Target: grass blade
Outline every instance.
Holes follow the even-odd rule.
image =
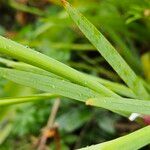
[[[0,63],[4,64],[5,65],[10,68],[15,68],[13,69],[24,71],[33,73],[42,75],[47,76],[53,77],[56,78],[62,79],[62,78],[54,74],[47,71],[31,65],[21,62],[18,62],[10,60],[3,58],[0,57]]]
[[[32,102],[44,99],[46,100],[51,98],[58,97],[58,95],[54,94],[50,94],[46,93],[44,94],[39,94],[31,96],[22,97],[10,98],[0,99],[0,106],[4,106],[8,105],[17,104],[29,102]]]
[[[57,75],[67,79],[73,82],[89,88],[97,92],[106,96],[110,96],[117,97],[119,96],[113,92],[98,82],[94,80],[94,81],[92,80],[82,73],[77,71],[74,69],[56,60],[47,56],[22,45],[0,36],[0,53],[20,60],[24,62],[28,63],[32,65],[48,71],[53,73]]]
[[[6,60],[8,59],[2,58],[0,56],[0,63],[1,63],[7,66],[8,67],[14,68],[15,69],[24,71],[33,73],[41,75],[53,77],[61,79],[64,79],[62,78],[42,69],[39,68],[25,63],[12,61],[10,60]],[[122,96],[134,98],[136,97],[134,93],[133,94],[132,90],[122,84],[114,82],[101,78],[96,77],[89,75],[88,76],[93,80],[95,80],[99,82],[111,90],[121,95]]]
[[[90,98],[94,98],[89,101],[87,101],[87,104],[91,104],[91,105],[108,109],[116,112],[122,115],[123,115],[122,112],[126,112],[130,113],[134,112],[141,113],[146,113],[146,114],[150,113],[150,102],[148,101],[143,101],[131,99],[118,98],[109,98],[101,97],[104,95],[99,95],[99,94],[87,88],[61,79],[45,76],[17,70],[13,69],[10,69],[0,68],[0,76],[1,76],[14,82],[27,86],[41,90],[46,92],[50,92],[55,94],[84,102]],[[96,97],[100,97],[100,99],[96,99]]]
[[[141,99],[144,97],[145,99],[149,99],[149,95],[145,89],[142,83],[142,82],[136,75],[133,71],[124,60],[111,44],[109,42],[98,30],[93,24],[88,21],[85,17],[69,4],[66,0],[62,0],[62,2],[67,11],[73,20],[84,34],[89,40],[97,49],[106,60],[113,68],[119,75],[130,88],[135,92],[137,96]]]
[[[81,86],[67,81],[61,79],[50,77],[37,74],[35,74],[28,72],[11,69],[0,68],[0,76],[17,83],[23,85],[38,89],[46,92],[50,92],[50,93],[66,97],[84,102],[88,99],[91,98],[99,97],[104,96],[86,87]],[[113,111],[119,114],[124,116],[128,116],[128,113],[121,111]]]
[[[148,127],[145,127],[132,133],[122,137],[116,139],[111,141],[106,142],[96,145],[80,149],[81,150],[136,150],[142,148],[142,147],[147,145],[150,144],[150,126],[146,126]]]
[[[55,78],[32,73],[28,72],[11,69],[0,68],[0,76],[17,83],[20,84],[30,87],[38,89],[43,91],[52,93],[56,94],[73,99],[84,101],[89,98],[93,97],[100,96],[99,94],[90,89],[73,83],[60,79]]]
[[[2,58],[0,56],[0,63],[1,63],[7,66],[8,67],[14,68],[15,69],[24,71],[33,73],[41,75],[53,77],[61,79],[64,79],[62,78],[42,69],[39,68],[25,63],[12,61],[10,60],[6,60],[8,59]],[[117,93],[122,96],[134,98],[136,97],[135,95],[132,91],[132,90],[122,84],[110,81],[99,77],[100,78],[96,77],[93,77],[95,76],[87,75],[93,80],[95,80],[99,82],[111,90]]]
[[[94,80],[96,80],[108,88],[116,93],[117,93],[122,96],[133,98],[136,98],[136,96],[131,89],[122,84],[115,82],[110,81],[99,77],[95,77],[90,75],[87,75],[90,77]]]
[[[125,98],[113,98],[105,97],[101,97],[97,99],[97,98],[90,99],[86,101],[86,104],[89,105],[94,106],[101,107],[106,109],[119,111],[131,113],[137,113],[145,115],[150,115],[150,101],[144,100],[131,99]]]

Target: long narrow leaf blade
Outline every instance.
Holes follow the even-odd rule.
[[[100,96],[99,94],[90,89],[73,83],[60,79],[50,77],[37,74],[35,74],[28,72],[11,69],[0,68],[0,76],[17,83],[20,84],[34,88],[47,92],[53,93],[56,94],[73,99],[84,101],[89,98]]]
[[[17,62],[3,58],[0,57],[0,63],[1,63],[7,66],[8,67],[14,68],[15,69],[24,71],[33,73],[42,75],[47,76],[53,77],[61,79],[61,77],[57,76],[56,75],[44,70],[39,68],[25,63],[19,62]],[[110,81],[99,77],[95,77],[90,75],[87,76],[92,78],[91,79],[91,80],[95,80],[99,82],[111,90],[117,93],[122,96],[134,98],[136,97],[134,93],[133,94],[132,90],[122,84]]]
[[[88,76],[94,80],[96,80],[111,90],[117,93],[122,96],[133,98],[136,98],[137,97],[133,91],[131,89],[124,85],[120,83],[110,81],[102,78],[89,75]]]
[[[13,69],[0,68],[0,76],[17,83],[23,85],[38,89],[47,92],[51,92],[49,93],[55,94],[66,97],[84,102],[88,99],[91,98],[100,97],[105,95],[101,95],[90,89],[73,83],[61,79],[45,76],[41,75],[23,71],[21,71]],[[113,111],[119,114],[124,116],[128,116],[128,113],[121,111]]]
[[[88,21],[85,17],[69,4],[66,0],[62,0],[62,2],[67,11],[73,20],[84,34],[89,40],[97,49],[106,60],[113,68],[119,75],[130,88],[135,92],[138,97],[142,99],[143,97],[147,99],[149,99],[149,95],[145,89],[141,81],[132,70],[129,66],[115,49],[109,42],[98,30],[93,24]]]
[[[114,140],[110,141],[95,145],[80,149],[81,150],[136,150],[142,148],[142,147],[147,145],[150,144],[150,126],[146,126],[148,127],[145,127],[132,133],[122,137],[118,138]]]
[[[118,97],[118,95],[113,92],[98,82],[92,80],[83,74],[84,73],[79,72],[72,68],[52,58],[33,50],[30,48],[24,46],[15,42],[0,36],[0,53],[6,55],[20,60],[24,62],[28,63],[32,65],[48,71],[53,73],[57,75],[67,79],[75,83],[77,83],[86,87],[88,87],[93,90],[101,94],[103,94],[106,96],[111,96]]]
[[[99,98],[95,98],[87,100],[86,103],[88,105],[100,107],[111,110],[121,111],[131,113],[137,113],[145,115],[150,115],[150,101],[144,100],[131,99],[125,98],[117,98],[101,97]]]
[[[0,63],[1,63],[7,66],[8,67],[13,68],[17,70],[20,70],[33,73],[42,75],[47,76],[53,77],[61,79],[62,78],[58,76],[45,70],[39,68],[28,64],[22,62],[18,62],[10,60],[0,57]]]
[[[58,95],[54,94],[44,93],[46,94],[39,94],[31,96],[22,97],[10,98],[6,98],[0,99],[0,106],[4,106],[9,105],[17,104],[29,102],[32,102],[44,99],[46,100],[51,98],[58,97]]]
[[[88,103],[95,106],[105,108],[110,110],[114,110],[117,112],[126,112],[130,113],[134,112],[146,114],[150,114],[150,102],[148,101],[143,101],[131,99],[118,98],[102,97],[104,95],[99,95],[99,94],[85,87],[80,86],[60,79],[50,77],[31,73],[28,72],[11,69],[0,68],[0,76],[5,77],[5,78],[17,83],[34,88],[45,91],[46,92],[50,92],[62,96],[74,99],[85,102],[88,98],[94,98],[87,102],[88,105]],[[100,97],[99,99],[96,97]]]

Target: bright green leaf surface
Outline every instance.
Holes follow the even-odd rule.
[[[135,150],[139,149],[144,146],[149,144],[150,142],[150,126],[148,126],[146,127],[141,129],[134,132],[130,134],[119,138],[111,141],[96,145],[88,147],[81,149],[79,150]]]
[[[83,74],[68,66],[52,58],[40,53],[22,45],[0,36],[0,53],[20,60],[24,62],[28,63],[32,65],[51,72],[57,75],[65,78],[75,83],[88,87],[93,90],[101,94],[103,94],[106,96],[111,96],[118,97],[118,95],[113,92],[98,82],[94,80],[92,80]]]
[[[61,78],[62,77],[56,76],[56,75],[44,70],[37,67],[35,67],[31,65],[19,62],[16,62],[2,58],[0,56],[0,63],[4,64],[9,67],[19,70],[30,72],[37,74],[44,75],[44,76],[48,76],[57,78]],[[88,75],[90,78],[91,76],[91,80],[95,80],[99,82],[108,88],[117,93],[123,96],[135,98],[136,97],[134,93],[133,94],[132,90],[125,86],[119,83],[113,82],[110,81],[105,79],[92,76]]]
[[[78,100],[83,101],[84,101],[89,98],[98,96],[99,94],[88,88],[71,83],[64,80],[50,77],[36,74],[30,73],[28,72],[11,69],[0,68],[0,76],[1,76],[12,81],[17,83],[20,84],[34,88],[47,92],[53,93],[56,94]]]
[[[50,94],[46,93],[48,94],[39,94],[31,96],[22,97],[10,98],[6,98],[0,99],[0,106],[10,105],[15,104],[29,102],[31,102],[44,99],[48,99],[59,96],[55,94]]]
[[[129,99],[125,98],[114,98],[102,97],[98,99],[94,98],[96,99],[91,99],[87,100],[86,104],[87,103],[89,105],[96,106],[104,108],[111,110],[124,111],[124,112],[135,113],[135,112],[138,113],[145,115],[150,115],[150,102],[146,100]]]
[[[144,97],[147,99],[149,99],[149,95],[146,91],[142,83],[142,82],[136,75],[124,60],[121,56],[109,42],[98,30],[95,26],[91,23],[80,13],[67,2],[68,1],[62,0],[62,2],[67,11],[71,17],[80,29],[84,34],[97,49],[101,54],[114,69],[130,88],[135,92],[138,97],[142,99]]]

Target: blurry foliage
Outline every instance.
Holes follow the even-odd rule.
[[[87,66],[89,73],[116,81],[120,80],[112,75],[105,77],[106,72],[110,70],[107,63],[100,57],[97,57],[98,52],[94,51],[90,44],[80,31],[73,24],[67,13],[59,6],[59,1],[51,0],[42,0],[38,1],[34,0],[6,0],[0,0],[0,35],[4,35],[15,40],[22,44],[27,45],[47,55],[67,64],[80,63]],[[72,0],[71,3],[77,8],[92,22],[99,28],[101,28],[104,34],[113,44],[120,53],[137,73],[149,80],[148,71],[145,66],[145,74],[142,73],[142,64],[140,60],[141,54],[145,53],[150,49],[149,45],[150,35],[150,0],[92,0]],[[119,133],[116,132],[115,124],[117,124],[121,117],[104,110],[93,108],[89,108],[77,103],[66,101],[64,97],[57,115],[56,120],[58,124],[61,137],[62,150],[64,146],[64,150],[77,148],[96,143],[102,142],[117,137]],[[0,147],[1,150],[18,149],[23,150],[32,148],[33,142],[32,138],[38,138],[42,128],[45,126],[53,104],[53,101],[41,101],[43,102],[35,103],[25,104],[0,108],[0,143],[1,141],[1,130],[9,130],[5,135],[1,142],[5,141]],[[39,92],[38,91],[11,83],[3,79],[0,79],[0,96],[23,96]],[[101,71],[101,73],[95,69],[90,68],[90,62],[96,64],[99,68],[104,67]],[[8,123],[12,126],[9,129],[2,124]],[[78,70],[85,71],[82,66],[77,66]],[[84,44],[88,44],[84,52]],[[49,143],[53,148],[53,143]],[[144,64],[146,67],[145,60],[144,59]]]

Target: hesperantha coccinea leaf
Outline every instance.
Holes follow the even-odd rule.
[[[77,25],[79,28],[89,40],[97,49],[100,53],[113,68],[119,75],[124,81],[136,94],[139,98],[145,97],[146,99],[150,99],[150,96],[145,89],[142,82],[134,72],[124,60],[121,56],[110,43],[103,35],[101,32],[99,32],[97,28],[89,21],[78,11],[69,4],[66,0],[62,0],[63,5],[66,9],[69,14],[73,20]]]
[[[119,1],[111,0],[82,1],[77,0],[71,1],[67,0],[31,1],[27,0],[23,1],[2,1],[0,5],[0,109],[0,149],[36,149],[40,150],[49,149],[55,149],[59,150],[63,149],[100,150],[128,150],[149,149],[150,139],[150,61],[149,45],[150,31],[149,21],[150,11],[149,9],[150,1],[143,1],[139,0],[133,1],[123,0]]]

